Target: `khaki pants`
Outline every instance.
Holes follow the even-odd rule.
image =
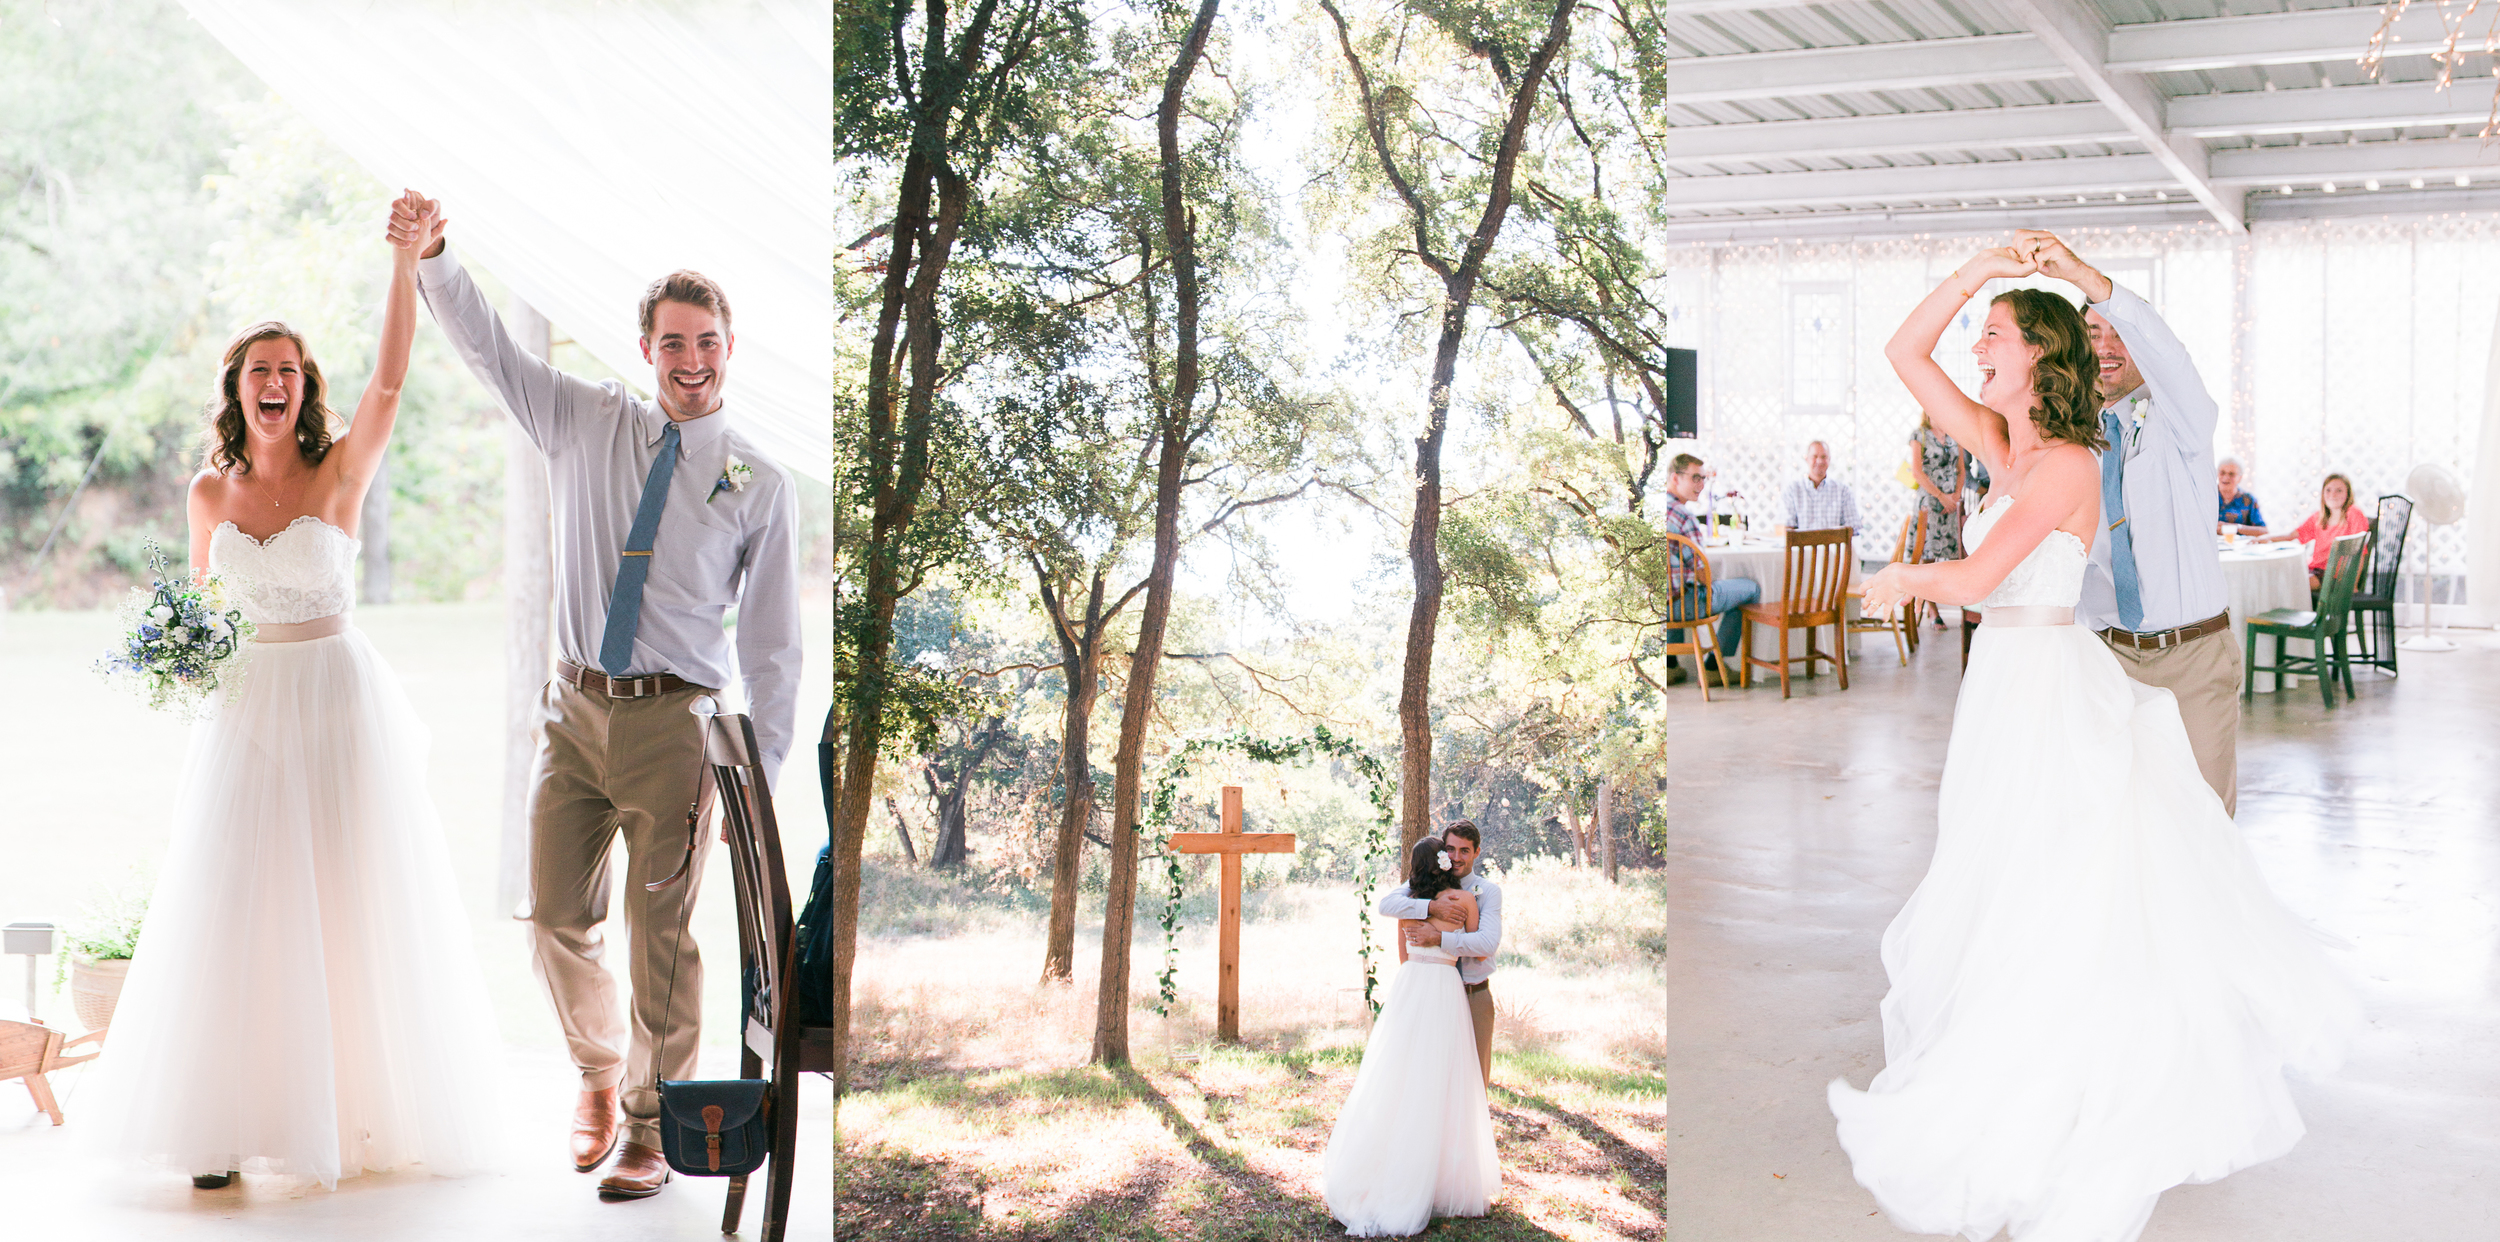
[[[698,948],[682,928],[699,886],[706,841],[702,839],[689,875],[656,894],[643,887],[675,872],[687,847],[687,811],[700,789],[709,810],[700,727],[688,707],[707,690],[688,688],[644,699],[616,699],[557,679],[542,697],[542,736],[534,767],[531,800],[531,901],[536,970],[547,990],[586,1091],[621,1085],[625,1140],[658,1147],[656,1080],[691,1078],[696,1065],[703,971]],[[612,973],[604,966],[612,842],[622,834],[627,856],[624,908],[631,1001],[630,1042]],[[654,1075],[654,1050],[665,1034],[665,1061]]]
[[[2163,651],[2143,651],[2117,644],[2108,645],[2130,677],[2142,684],[2168,689],[2173,692],[2201,774],[2220,796],[2228,813],[2236,814],[2236,737],[2239,724],[2243,658],[2232,632],[2227,629]]]
[[[1465,993],[1469,1009],[1484,1082],[1489,1088],[1494,1021],[1494,1007],[1488,981],[1486,985],[1469,988]]]

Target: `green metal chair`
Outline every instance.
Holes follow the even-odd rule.
[[[2335,682],[2340,675],[2347,697],[2353,694],[2346,640],[2351,596],[2368,561],[2370,534],[2361,532],[2338,537],[2332,545],[2315,610],[2274,609],[2245,621],[2244,698],[2253,696],[2255,678],[2261,671],[2277,675],[2302,674],[2316,676],[2326,707],[2336,707]],[[2256,656],[2258,635],[2262,632],[2274,636],[2274,662],[2260,666]],[[2286,655],[2285,643],[2293,638],[2309,639],[2313,650],[2309,656]]]

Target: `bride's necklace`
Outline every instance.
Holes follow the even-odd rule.
[[[272,508],[282,510],[284,506],[277,494],[266,486],[260,479],[257,470],[249,473],[246,477],[252,479],[256,489],[272,500]]]

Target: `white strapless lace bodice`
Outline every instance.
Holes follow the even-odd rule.
[[[296,624],[347,612],[355,601],[353,566],[361,546],[360,541],[318,518],[306,514],[263,542],[244,533],[231,521],[219,524],[212,533],[208,554],[212,570],[224,576],[239,608],[254,624]]]
[[[2052,530],[1977,606],[1983,609],[2028,606],[2072,608],[2078,603],[2089,550],[2079,538],[2064,530]],[[2005,509],[2006,503],[1991,504],[1967,523],[1963,534],[1967,551],[1975,554]]]

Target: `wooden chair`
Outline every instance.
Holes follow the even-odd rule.
[[[1907,652],[1918,647],[1918,631],[1915,622],[1915,607],[1908,601],[1888,616],[1869,616],[1864,614],[1862,605],[1863,593],[1861,588],[1852,586],[1845,591],[1845,598],[1861,600],[1861,615],[1846,622],[1846,633],[1889,632],[1893,636],[1903,667],[1907,666]],[[1924,546],[1925,516],[1922,507],[1903,520],[1900,535],[1890,561],[1899,564],[1918,564]]]
[[[2367,566],[2370,537],[2365,531],[2339,537],[2334,541],[2315,610],[2275,609],[2247,619],[2244,634],[2244,698],[2253,696],[2255,679],[2260,671],[2276,674],[2306,673],[2317,677],[2326,707],[2336,707],[2334,684],[2340,675],[2347,697],[2353,694],[2345,639],[2351,594]],[[2274,637],[2274,662],[2261,666],[2255,657],[2260,632]],[[2307,638],[2313,646],[2310,656],[2286,656],[2285,643],[2290,638]]]
[[[2380,495],[2371,527],[2372,555],[2368,566],[2350,601],[2360,653],[2354,662],[2382,669],[2391,677],[2397,674],[2398,637],[2394,611],[2397,583],[2413,502],[2401,494]]]
[[[56,1126],[64,1124],[64,1117],[48,1081],[47,1074],[96,1058],[107,1033],[105,1028],[72,1037],[39,1022],[0,1021],[0,1082],[12,1078],[22,1079],[37,1107]],[[75,1056],[62,1055],[72,1049],[93,1043],[97,1049]]]
[[[1693,657],[1695,677],[1706,703],[1709,699],[1707,684],[1708,669],[1702,653],[1715,652],[1716,616],[1696,611],[1707,608],[1711,590],[1711,569],[1700,548],[1686,537],[1664,533],[1664,550],[1671,564],[1677,563],[1679,548],[1688,553],[1694,576],[1688,588],[1667,597],[1661,629],[1682,629],[1685,640],[1665,643],[1660,653],[1667,656],[1689,654]],[[1728,658],[1716,661],[1723,690],[1729,687]]]
[[[741,1077],[769,1077],[773,1083],[767,1104],[772,1119],[767,1191],[761,1231],[764,1242],[779,1242],[784,1237],[793,1178],[800,1077],[807,1072],[829,1073],[834,1067],[830,1027],[802,1026],[797,1018],[796,941],[793,911],[776,819],[751,724],[746,715],[717,712],[717,703],[705,698],[696,707],[722,812],[734,879],[743,987]],[[731,1177],[721,1229],[724,1234],[738,1232],[748,1177]]]
[[[1750,640],[1743,644],[1743,683],[1749,686],[1754,666],[1778,668],[1784,700],[1790,696],[1790,632],[1806,629],[1806,651],[1801,657],[1807,664],[1806,676],[1812,677],[1817,660],[1834,665],[1842,691],[1848,689],[1844,600],[1853,561],[1852,533],[1845,529],[1792,531],[1786,534],[1782,599],[1745,607],[1748,641],[1752,625],[1769,625],[1779,632],[1779,654],[1774,661],[1752,657]],[[1828,654],[1817,649],[1815,631],[1822,626],[1833,627],[1834,651]]]

